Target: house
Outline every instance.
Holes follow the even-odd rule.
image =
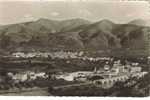
[[[15,57],[19,58],[20,57],[25,57],[25,54],[22,52],[15,52],[17,53],[12,53],[12,56]]]
[[[56,78],[57,79],[63,79],[67,81],[74,81],[74,79],[78,80],[80,77],[80,79],[84,77],[86,77],[92,74],[94,72],[86,71],[77,71],[79,72],[66,73],[61,75],[57,75]]]
[[[130,70],[131,74],[133,72],[141,72],[142,70],[142,68],[140,67],[131,67],[131,72]]]
[[[36,56],[36,53],[28,53],[27,55],[26,53],[26,58],[31,58]]]
[[[74,79],[74,77],[68,74],[64,74],[62,75],[57,75],[55,76],[57,80],[58,79],[63,79],[67,81],[73,81]]]
[[[105,71],[109,71],[110,69],[110,67],[107,63],[105,66],[104,64],[104,69]]]
[[[23,82],[27,80],[28,79],[27,74],[23,73],[18,73],[16,74],[12,74],[12,79],[15,80],[19,82],[19,81]]]
[[[37,77],[42,78],[48,78],[48,74],[47,76],[45,72],[38,72],[40,73],[35,73],[36,79]]]
[[[79,56],[83,56],[84,52],[82,51],[80,51],[78,55]]]

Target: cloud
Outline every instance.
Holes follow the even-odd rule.
[[[53,12],[49,15],[53,16],[57,16],[61,14],[57,12]]]

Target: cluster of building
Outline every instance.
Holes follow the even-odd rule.
[[[77,52],[69,52],[60,51],[56,52],[29,52],[31,53],[18,52],[12,53],[12,56],[15,57],[19,58],[20,57],[24,58],[39,57],[44,57],[59,58],[76,58],[82,56],[83,56],[84,52],[83,51]]]
[[[131,77],[135,77],[139,78],[144,76],[144,75],[148,73],[141,70],[143,69],[139,66],[139,63],[133,63],[122,65],[120,60],[116,60],[118,61],[114,61],[112,65],[109,65],[108,61],[103,67],[98,68],[94,68],[94,70],[92,71],[80,71],[68,73],[66,72],[57,74],[49,75],[44,72],[39,72],[27,71],[16,73],[9,72],[7,73],[7,77],[9,77],[15,83],[24,82],[32,80],[33,81],[37,79],[38,78],[46,79],[50,77],[50,76],[57,80],[62,79],[66,81],[72,81],[87,82],[91,82],[95,84],[105,85],[103,87],[106,85],[108,86],[112,86],[115,82],[120,81],[124,81],[130,78]]]
[[[111,66],[106,62],[107,63],[103,67],[99,69],[95,68],[94,71],[81,71],[70,73],[66,73],[59,75],[56,76],[57,79],[63,79],[67,81],[85,81],[83,82],[90,81],[97,81],[97,80],[105,84],[105,82],[109,82],[124,81],[130,77],[141,77],[148,73],[146,72],[142,72],[142,68],[140,67],[138,63],[134,63],[123,65],[120,63],[120,60],[116,61],[115,60],[112,66]]]
[[[38,78],[48,78],[48,75],[44,72],[38,72],[36,73],[32,71],[24,71],[26,72],[15,73],[15,74],[11,72],[9,72],[7,73],[7,77],[8,77],[15,82],[24,82],[28,80],[34,80]]]
[[[88,76],[89,76],[94,73],[90,71],[76,71],[78,72],[66,73],[55,75],[56,79],[63,79],[67,81],[73,81],[77,78],[79,77],[84,79],[83,80]]]
[[[46,58],[51,57],[53,59],[57,58],[64,59],[71,59],[69,58],[75,59],[79,59],[85,61],[86,60],[94,62],[101,60],[109,60],[112,58],[108,57],[91,57],[85,56],[83,51],[77,52],[68,52],[60,51],[58,52],[33,52],[29,53],[19,52],[12,53],[12,57],[21,58],[29,58],[38,57],[42,57]]]

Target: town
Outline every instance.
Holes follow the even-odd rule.
[[[108,89],[114,86],[115,83],[120,82],[124,82],[129,79],[134,77],[138,79],[144,77],[147,73],[148,75],[148,71],[142,67],[140,62],[133,62],[128,60],[116,59],[114,58],[116,57],[89,57],[85,55],[84,56],[84,52],[66,52],[60,51],[62,52],[44,53],[39,52],[37,53],[25,53],[21,52],[13,53],[9,57],[16,59],[27,59],[27,62],[31,62],[26,66],[32,65],[31,66],[38,62],[34,62],[34,59],[42,59],[44,58],[48,60],[46,61],[49,65],[47,66],[52,66],[54,62],[54,61],[58,63],[58,61],[62,62],[63,60],[63,65],[73,64],[72,61],[77,60],[81,62],[88,62],[89,66],[91,63],[91,68],[89,69],[84,68],[82,69],[79,68],[76,70],[67,71],[63,70],[57,70],[54,68],[50,68],[45,70],[41,70],[37,68],[35,68],[36,70],[31,69],[19,71],[7,71],[3,71],[3,75],[1,72],[0,83],[0,89],[3,90],[9,91],[10,90],[12,91],[16,89],[16,88],[23,91],[23,89],[36,87],[41,88],[41,84],[45,84],[42,87],[46,88],[51,86],[53,89],[66,88],[77,86],[87,85],[92,84],[97,87],[100,87],[104,89]],[[63,68],[64,67],[60,65],[59,69]],[[52,70],[56,70],[55,72],[51,72]],[[101,62],[104,64],[99,64],[99,62]],[[19,62],[15,62],[15,64],[17,63]],[[13,63],[11,64],[14,64],[14,60]],[[76,65],[73,66],[77,67]],[[22,60],[19,61],[22,62]],[[42,68],[42,66],[39,67]],[[6,61],[9,62],[11,61]]]

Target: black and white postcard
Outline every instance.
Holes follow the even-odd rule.
[[[66,97],[70,96],[85,97],[146,97],[150,96],[150,2],[147,0],[0,0],[0,96],[33,96],[37,96],[60,97],[64,96]]]

